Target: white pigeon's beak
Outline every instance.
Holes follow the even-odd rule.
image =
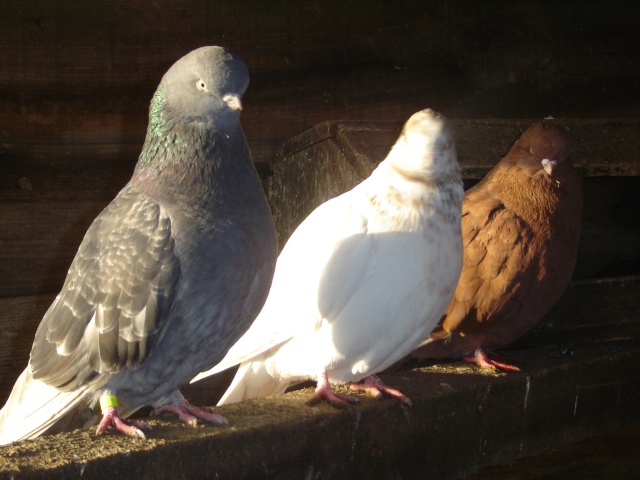
[[[553,170],[557,164],[557,160],[542,159],[541,163],[544,169],[547,173],[548,175],[552,175],[553,171]]]
[[[229,93],[229,94],[224,95],[223,100],[229,107],[229,108],[233,110],[237,110],[241,111],[242,109],[242,104],[240,96],[237,94],[233,94]]]

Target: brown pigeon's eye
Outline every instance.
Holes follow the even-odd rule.
[[[200,79],[196,82],[196,86],[199,91],[203,92],[207,91],[207,88],[205,82],[201,79]]]

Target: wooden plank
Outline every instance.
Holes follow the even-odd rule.
[[[34,296],[10,298],[0,298],[0,404],[4,405],[15,381],[27,364],[36,329],[42,317],[55,297],[52,293]]]
[[[586,279],[573,282],[557,303],[534,329],[513,344],[510,348],[517,349],[546,345],[551,342],[562,343],[570,351],[572,345],[578,343],[640,338],[640,275],[616,278]]]
[[[559,480],[592,479],[627,479],[640,478],[640,463],[637,459],[640,455],[640,426],[634,426],[586,440],[561,448],[555,448],[538,456],[524,458],[505,465],[484,467],[477,472],[469,475],[459,480],[538,480],[544,478]]]
[[[217,410],[229,419],[229,426],[188,428],[174,420],[154,417],[148,420],[155,428],[147,441],[111,435],[96,438],[91,428],[0,447],[0,478],[15,479],[102,478],[105,471],[117,470],[122,478],[258,478],[267,475],[274,479],[315,477],[328,478],[457,478],[482,466],[509,462],[639,423],[640,413],[636,407],[640,392],[640,345],[637,341],[577,346],[572,356],[554,357],[555,346],[524,351],[526,363],[532,367],[525,373],[492,375],[479,373],[477,369],[459,363],[406,370],[385,376],[386,381],[396,385],[412,398],[414,407],[409,411],[391,399],[379,401],[360,395],[360,404],[348,409],[337,409],[326,404],[310,407],[305,402],[313,392],[310,388],[226,406]]]
[[[547,4],[534,2],[524,5],[501,2],[484,5],[471,0],[397,3],[375,2],[322,3],[312,7],[285,2],[267,6],[258,1],[194,2],[189,9],[179,0],[163,0],[161,8],[145,8],[125,2],[71,2],[58,6],[46,1],[4,0],[0,6],[0,142],[21,143],[129,143],[142,141],[150,97],[164,71],[185,52],[205,44],[223,44],[237,50],[247,62],[252,76],[243,119],[257,162],[270,162],[278,144],[322,121],[340,119],[359,121],[403,121],[417,109],[431,105],[453,118],[535,118],[547,115],[575,117],[635,118],[640,104],[636,79],[639,73],[640,36],[636,27],[637,7],[631,3],[611,8],[602,0],[585,5],[577,0],[554,5],[552,18]]]

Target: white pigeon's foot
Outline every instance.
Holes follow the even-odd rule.
[[[346,406],[352,404],[358,403],[358,399],[347,395],[341,395],[334,392],[333,391],[328,380],[326,372],[324,372],[318,376],[317,385],[315,392],[311,399],[307,403],[308,405],[312,405],[324,400],[335,406]]]
[[[133,420],[125,420],[120,418],[115,407],[108,407],[103,412],[103,417],[98,426],[96,431],[96,435],[102,435],[111,427],[118,432],[129,436],[146,439],[146,437],[142,430],[151,431],[152,427],[147,423],[143,421]]]
[[[166,404],[155,408],[153,413],[157,414],[168,413],[176,415],[184,423],[193,427],[197,426],[198,419],[217,425],[223,425],[228,424],[227,419],[221,415],[213,413],[209,407],[198,407],[190,404],[178,390],[170,395],[169,400]]]
[[[363,391],[377,399],[382,398],[383,394],[393,397],[411,408],[412,404],[410,399],[398,390],[387,386],[382,381],[377,375],[372,375],[367,377],[360,383],[352,384],[350,388],[355,391]]]
[[[472,356],[466,356],[462,358],[466,361],[475,364],[481,368],[514,372],[518,372],[521,370],[516,366],[505,362],[503,357],[494,353],[486,352],[479,348],[478,347]]]

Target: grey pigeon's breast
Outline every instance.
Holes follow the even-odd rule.
[[[181,276],[174,301],[155,349],[139,369],[123,372],[111,380],[109,386],[117,389],[119,397],[124,404],[148,403],[157,401],[186,383],[198,373],[214,366],[235,342],[248,328],[262,307],[269,291],[277,255],[275,231],[268,206],[264,196],[234,212],[226,208],[221,212],[216,209],[201,211],[199,216],[176,214],[175,208],[170,215],[174,226],[176,255],[181,265]]]

